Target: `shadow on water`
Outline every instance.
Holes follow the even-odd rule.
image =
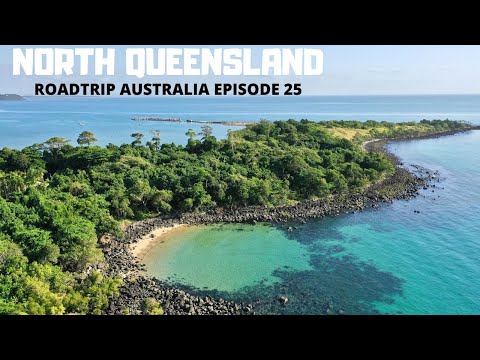
[[[255,304],[255,312],[262,314],[378,314],[373,304],[377,302],[392,303],[394,296],[402,295],[402,288],[403,280],[390,273],[379,270],[374,264],[361,261],[355,257],[341,253],[346,249],[337,242],[352,241],[346,238],[332,226],[328,226],[333,219],[324,219],[320,221],[310,222],[306,224],[287,224],[277,227],[284,230],[289,239],[302,243],[309,249],[311,270],[299,271],[291,271],[287,268],[276,269],[272,274],[280,280],[272,284],[260,283],[246,287],[239,291],[231,293],[220,291],[198,289],[176,283],[172,285],[202,296],[209,295],[239,302],[247,302]],[[287,304],[283,304],[278,300],[282,295],[288,298]],[[295,231],[286,230],[290,226],[295,226]],[[355,237],[354,241],[360,240]]]

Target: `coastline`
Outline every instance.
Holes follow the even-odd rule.
[[[157,228],[148,234],[145,235],[136,242],[130,244],[130,251],[133,256],[138,259],[143,260],[146,255],[158,244],[163,241],[166,235],[177,230],[186,226],[186,224],[175,223],[170,226],[162,227]]]
[[[402,136],[391,138],[381,138],[371,139],[363,142],[362,145],[363,148],[368,151],[383,151],[374,146],[374,144],[383,142],[387,143],[388,142],[404,141],[421,140],[438,138],[467,132],[476,130],[480,130],[480,125],[476,125],[468,128],[455,130],[450,130],[441,132],[433,133],[429,133],[413,136]],[[386,150],[385,155],[392,155],[396,157],[395,155],[387,151]]]
[[[253,304],[237,304],[220,299],[200,298],[186,293],[182,290],[173,288],[159,280],[150,277],[144,273],[145,268],[132,253],[132,244],[142,243],[143,249],[152,248],[162,236],[180,224],[184,226],[189,225],[221,223],[247,223],[268,222],[289,231],[294,231],[296,226],[291,226],[290,222],[305,222],[310,219],[315,219],[347,213],[361,211],[369,207],[376,208],[382,203],[390,203],[397,199],[407,200],[416,197],[422,187],[426,189],[435,181],[437,173],[414,165],[415,173],[403,167],[403,163],[397,156],[386,149],[386,144],[393,141],[401,141],[440,137],[479,129],[475,127],[467,130],[445,132],[421,137],[409,138],[373,139],[362,144],[364,150],[383,153],[395,166],[394,174],[377,183],[359,191],[336,195],[320,199],[300,202],[296,204],[271,208],[252,206],[228,210],[218,208],[205,213],[185,213],[159,217],[132,223],[126,228],[124,240],[114,239],[103,249],[109,267],[107,271],[111,275],[133,273],[135,280],[126,281],[119,298],[112,300],[112,307],[105,313],[116,314],[116,309],[127,308],[133,312],[138,311],[139,305],[144,297],[153,296],[160,302],[166,314],[255,314]],[[157,237],[148,239],[151,233],[160,235]],[[138,250],[137,255],[144,250]]]

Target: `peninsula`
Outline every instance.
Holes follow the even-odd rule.
[[[229,133],[228,138],[219,140],[213,136],[211,127],[204,125],[200,135],[189,129],[187,145],[161,144],[158,131],[147,143],[142,143],[143,134],[135,133],[133,144],[94,146],[96,135],[85,130],[76,141],[83,146],[71,146],[66,139],[55,137],[22,150],[4,149],[0,150],[0,314],[252,314],[256,310],[252,304],[240,304],[212,298],[195,296],[145,275],[141,262],[132,255],[131,245],[154,238],[161,228],[187,224],[230,222],[272,222],[288,231],[293,231],[291,222],[357,211],[396,199],[408,199],[417,195],[420,187],[427,187],[437,174],[420,169],[414,174],[403,167],[399,159],[385,151],[381,143],[371,141],[377,139],[412,139],[453,134],[479,128],[466,122],[447,120],[424,120],[418,123],[361,122],[345,121],[316,122],[288,120],[271,122],[265,121]]]

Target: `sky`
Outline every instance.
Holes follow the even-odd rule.
[[[116,47],[117,59],[116,75],[99,77],[77,75],[44,77],[12,75],[12,47],[56,47],[49,45],[24,46],[0,46],[0,93],[17,93],[23,95],[33,95],[35,82],[49,83],[70,82],[113,82],[117,84],[123,83],[154,82],[184,83],[203,82],[210,84],[217,82],[281,82],[301,82],[304,95],[372,95],[423,94],[480,94],[480,46],[402,46],[392,45],[366,46],[362,45],[348,46],[311,46],[287,45],[274,47],[298,48],[303,47],[322,49],[324,54],[324,70],[321,76],[246,76],[242,77],[230,76],[214,76],[182,77],[176,76],[139,78],[124,75],[124,49],[128,47],[166,47],[161,45],[143,46],[130,45],[122,46],[91,46],[95,47]],[[223,47],[252,47],[255,57],[254,62],[259,60],[260,49],[270,46],[235,46]],[[183,48],[188,46],[180,46],[169,46]],[[64,47],[78,47],[73,45]]]

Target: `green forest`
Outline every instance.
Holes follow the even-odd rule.
[[[272,122],[263,121],[238,131],[229,131],[227,139],[219,140],[212,136],[212,127],[204,126],[198,135],[190,129],[185,135],[189,140],[186,146],[162,143],[160,130],[150,134],[134,133],[131,144],[95,146],[95,134],[85,131],[74,142],[58,137],[18,150],[3,148],[0,152],[0,314],[100,314],[109,305],[109,298],[118,296],[121,279],[103,276],[101,272],[103,256],[97,240],[106,233],[122,238],[121,222],[182,212],[205,211],[218,207],[229,209],[250,205],[273,206],[317,198],[365,187],[394,172],[394,167],[383,154],[365,152],[359,144],[328,132],[333,127],[353,128],[361,125],[350,122],[322,123],[289,120]],[[469,125],[464,122],[439,121],[414,125],[446,131]],[[388,128],[390,123],[370,123],[369,128]]]

